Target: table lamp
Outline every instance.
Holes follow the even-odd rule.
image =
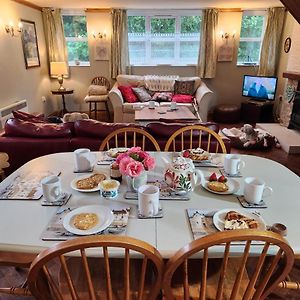
[[[58,82],[60,85],[61,86],[57,89],[62,91],[66,90],[63,86],[63,81],[64,75],[68,75],[68,70],[66,62],[51,62],[50,65],[50,70],[51,76],[56,77],[57,77],[58,81]]]

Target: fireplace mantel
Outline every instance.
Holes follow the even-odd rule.
[[[300,81],[300,72],[290,72],[288,71],[283,73],[283,77],[286,78],[297,81]]]

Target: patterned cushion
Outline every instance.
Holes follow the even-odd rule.
[[[151,100],[151,96],[144,87],[136,87],[132,88],[133,91],[141,102],[146,102]]]
[[[119,91],[120,90],[123,97],[126,102],[133,103],[137,102],[138,100],[137,96],[135,95],[133,91],[131,86],[118,86]]]
[[[175,94],[174,96],[173,94],[172,100],[173,102],[180,103],[192,103],[193,101],[193,96],[191,95],[179,94]]]
[[[177,80],[175,81],[174,90],[174,94],[178,94],[193,95],[194,91],[195,80],[183,81]]]
[[[157,92],[152,96],[152,100],[159,102],[162,101],[166,101],[170,102],[172,99],[173,93],[169,92]]]
[[[90,85],[88,89],[88,95],[103,95],[107,94],[107,88],[106,86],[94,85]]]
[[[172,91],[174,90],[174,86],[175,80],[179,78],[179,76],[175,75],[162,76],[158,75],[146,75],[145,78],[145,85],[148,90],[155,91]]]

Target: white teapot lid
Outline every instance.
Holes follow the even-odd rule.
[[[194,169],[194,165],[191,159],[189,158],[179,157],[175,159],[174,159],[172,164],[172,168],[176,171],[193,171]]]

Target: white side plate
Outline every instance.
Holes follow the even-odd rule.
[[[239,182],[233,179],[227,179],[227,181],[226,183],[228,187],[228,190],[224,192],[220,192],[214,191],[208,188],[207,185],[209,181],[206,179],[204,183],[202,184],[203,188],[204,188],[208,191],[212,193],[223,195],[227,195],[232,194],[238,191],[240,187],[240,186]]]

